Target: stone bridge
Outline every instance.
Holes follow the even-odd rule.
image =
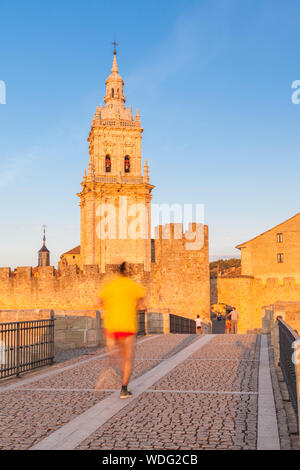
[[[134,396],[127,400],[119,399],[120,379],[109,353],[104,349],[58,352],[55,365],[23,375],[20,379],[8,379],[0,383],[1,408],[0,413],[0,449],[96,449],[122,450],[139,449],[145,450],[252,449],[290,449],[286,418],[282,414],[282,402],[276,379],[267,335],[187,335],[170,334],[149,336],[138,339],[130,388]],[[95,391],[95,385],[101,373],[103,378],[103,389]]]

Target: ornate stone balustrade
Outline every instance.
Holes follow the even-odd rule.
[[[140,126],[140,121],[133,121],[121,120],[115,119],[117,120],[99,120],[95,121],[95,124],[99,126],[105,126],[124,127],[135,127],[139,128]]]
[[[119,176],[121,177],[115,177],[109,176],[111,177],[95,177],[95,182],[102,183],[111,183],[130,184],[138,184],[143,183],[143,178],[134,178]]]

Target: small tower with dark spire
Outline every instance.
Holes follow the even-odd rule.
[[[38,255],[38,266],[50,266],[50,253],[46,246],[46,238],[45,231],[46,227],[44,224],[43,229],[43,245],[41,249],[39,250]]]

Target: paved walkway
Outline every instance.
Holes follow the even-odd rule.
[[[280,449],[274,398],[270,372],[267,337],[257,335],[163,335],[143,338],[138,342],[131,385],[134,396],[127,400],[119,400],[120,378],[110,366],[110,357],[104,350],[97,354],[77,358],[36,373],[0,385],[0,449],[169,449]],[[100,374],[103,379],[103,390],[95,391],[95,385]]]

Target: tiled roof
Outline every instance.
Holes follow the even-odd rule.
[[[76,247],[67,252],[63,253],[63,255],[73,254],[74,255],[80,255],[80,245]]]
[[[241,249],[243,247],[247,244],[269,232],[275,229],[279,229],[279,227],[280,227],[286,223],[294,219],[295,218],[300,216],[300,213],[297,213],[297,214],[281,223],[270,229],[255,237],[243,243],[236,246],[237,249]]]

